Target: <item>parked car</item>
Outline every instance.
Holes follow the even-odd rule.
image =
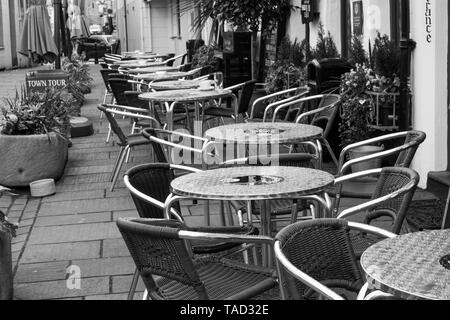
[[[92,35],[99,35],[103,33],[103,29],[100,25],[96,24],[95,25],[91,25],[89,26],[89,30]]]
[[[78,48],[77,53],[80,55],[85,55],[85,61],[92,59],[98,58],[102,58],[107,53],[111,53],[111,46],[108,41],[103,38],[99,38],[95,36],[92,36],[88,38],[82,38],[78,39]]]

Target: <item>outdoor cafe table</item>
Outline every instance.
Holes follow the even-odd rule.
[[[308,168],[267,166],[261,167],[243,167],[230,167],[205,171],[184,175],[175,179],[171,183],[171,194],[166,202],[166,216],[172,203],[176,201],[175,196],[194,198],[199,200],[238,201],[261,201],[261,234],[270,235],[270,223],[271,219],[270,200],[283,199],[308,199],[320,202],[330,213],[331,205],[326,189],[334,183],[334,176],[323,171]],[[269,263],[271,259],[267,248],[263,248]],[[249,212],[249,222],[251,217]]]
[[[175,80],[186,77],[190,75],[192,75],[188,72],[183,72],[175,71],[173,72],[154,73],[134,75],[136,76],[133,77],[138,80],[142,80],[147,82],[158,81]]]
[[[439,230],[407,234],[384,240],[368,248],[361,257],[361,264],[367,278],[369,288],[392,294],[400,298],[409,299],[450,300],[450,230]]]
[[[195,107],[194,124],[194,134],[203,135],[202,119],[201,116],[200,107],[201,103],[217,99],[232,97],[235,106],[237,102],[237,97],[229,90],[220,89],[216,90],[215,89],[209,90],[189,89],[187,90],[175,90],[165,91],[149,92],[139,95],[140,99],[148,101],[152,103],[158,102],[163,103],[168,103],[166,104],[168,130],[173,131],[173,112],[176,104],[185,103],[193,103]]]
[[[143,67],[143,68],[140,67],[127,70],[128,73],[133,74],[142,74],[140,75],[147,74],[152,74],[158,72],[167,72],[174,71],[174,72],[179,70],[179,67],[174,67],[162,65],[158,66],[148,67],[147,68]]]
[[[215,127],[210,129],[205,132],[205,138],[216,143],[227,144],[231,143],[243,145],[267,143],[269,145],[295,144],[305,142],[310,142],[319,156],[319,164],[322,165],[322,155],[320,141],[319,139],[323,136],[323,129],[319,127],[310,125],[291,123],[239,123]]]
[[[150,88],[158,91],[167,90],[181,90],[192,89],[196,89],[199,87],[201,80],[172,80],[170,81],[161,81],[150,83]]]
[[[162,61],[162,62],[151,61],[141,60],[128,60],[124,61],[118,61],[113,63],[113,65],[118,65],[122,68],[131,68],[129,69],[139,68],[154,67],[165,66],[167,62]]]

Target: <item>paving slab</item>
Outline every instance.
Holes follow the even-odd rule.
[[[54,226],[72,225],[81,224],[93,223],[100,222],[111,222],[111,212],[100,212],[102,213],[82,214],[77,214],[60,216],[56,216],[38,217],[35,223],[35,227]]]
[[[115,239],[106,239],[103,241],[102,252],[102,257],[108,258],[109,257],[126,257],[130,256],[130,253],[123,239],[122,238],[119,238]]]
[[[81,279],[81,289],[68,289],[68,280],[30,283],[16,285],[14,289],[15,290],[14,295],[16,300],[40,300],[55,299],[77,297],[92,295],[100,295],[109,293],[109,286],[110,281],[109,277],[100,277],[96,278]]]
[[[136,268],[134,263],[130,255],[125,257],[104,258],[98,259],[72,260],[71,264],[80,268],[82,278],[89,277],[98,277],[108,275],[108,276],[127,275],[134,274]]]
[[[70,265],[70,261],[58,261],[60,262],[55,262],[32,264],[21,264],[18,268],[14,280],[14,282],[18,284],[22,283],[43,282],[50,281],[65,280],[67,276],[67,267]]]
[[[40,209],[39,214],[40,217],[44,216],[61,215],[83,213],[92,213],[110,211],[118,211],[135,209],[135,206],[130,196],[117,198],[101,199],[94,199],[80,200],[57,202],[47,203],[43,203]]]
[[[112,277],[112,293],[120,293],[129,292],[130,286],[133,278],[133,274],[128,276],[116,276]],[[138,291],[143,291],[145,290],[145,286],[142,280],[140,278],[136,289]]]
[[[120,238],[121,236],[116,224],[112,222],[106,223],[94,223],[78,225],[51,226],[49,227],[36,227],[34,228],[29,240],[29,244],[46,244],[67,243],[83,241],[90,241],[108,239]]]
[[[95,199],[104,198],[104,191],[100,189],[98,190],[73,191],[66,192],[58,191],[55,195],[47,197],[42,199],[42,203],[57,202],[67,201],[74,200],[78,200]]]
[[[101,241],[90,241],[88,242],[77,242],[56,244],[36,245],[27,244],[26,248],[20,261],[22,263],[32,263],[69,260],[76,259],[91,259],[100,257],[101,247]]]

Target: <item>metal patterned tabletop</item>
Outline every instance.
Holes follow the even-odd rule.
[[[367,249],[361,257],[361,263],[368,279],[369,287],[384,291],[405,299],[450,300],[450,230],[439,230],[407,234],[384,240]]]
[[[170,102],[185,102],[204,101],[208,100],[224,98],[228,97],[232,95],[232,91],[228,90],[210,90],[190,89],[185,90],[174,90],[166,91],[150,92],[144,93],[139,96],[140,99],[149,101]]]
[[[329,173],[309,168],[265,166],[266,167],[234,167],[211,170],[185,175],[175,179],[171,184],[171,189],[174,194],[187,197],[210,200],[242,200],[251,201],[293,198],[319,193],[323,191],[328,187],[332,185],[334,181],[334,177]]]
[[[139,52],[135,53],[130,53],[123,55],[121,55],[125,58],[144,59],[153,59],[164,58],[168,56],[169,55],[160,54],[144,53]]]
[[[139,74],[143,75],[148,74],[152,74],[158,72],[171,72],[171,71],[175,72],[179,70],[179,67],[174,67],[166,66],[162,65],[164,66],[159,66],[149,67],[145,68],[145,67],[142,68],[138,67],[140,68],[129,69],[128,72],[132,74]]]
[[[290,123],[242,123],[240,124],[234,124],[216,127],[206,131],[205,136],[208,139],[220,143],[232,142],[237,143],[247,144],[253,141],[257,142],[263,140],[268,142],[284,144],[313,140],[321,137],[324,131],[319,127],[309,125]]]
[[[199,86],[201,81],[199,80],[173,80],[169,81],[161,81],[153,83],[150,85],[152,89],[159,90],[178,90],[193,89],[197,89]]]
[[[139,68],[154,67],[165,66],[167,62],[159,62],[143,60],[129,60],[125,61],[119,61],[114,63],[114,65],[118,65],[123,68]]]
[[[135,78],[139,80],[150,81],[172,80],[176,80],[190,75],[190,73],[189,72],[185,72],[173,71],[175,72],[156,73],[140,74],[135,76]]]

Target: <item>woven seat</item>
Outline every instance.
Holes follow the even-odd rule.
[[[356,299],[359,292],[364,286],[364,278],[354,251],[354,247],[351,238],[353,233],[373,234],[383,238],[396,236],[385,231],[374,228],[369,228],[365,225],[348,222],[340,219],[318,219],[309,221],[299,222],[288,226],[279,232],[275,239],[275,254],[278,261],[278,270],[282,299],[287,300],[305,300],[330,299],[335,300]]]
[[[191,299],[216,299],[220,300],[229,299],[239,300],[252,298],[270,289],[274,288],[277,284],[275,273],[270,269],[245,264],[236,261],[214,257],[192,257],[189,253],[186,240],[190,240],[194,238],[207,240],[216,237],[229,237],[231,235],[191,233],[180,221],[122,218],[117,221],[117,225],[130,252],[147,289],[150,298],[157,300],[164,299],[186,300]],[[257,241],[258,237],[235,236],[234,242],[243,243]],[[264,241],[271,243],[271,239],[265,238]],[[162,277],[155,280],[154,276]]]

